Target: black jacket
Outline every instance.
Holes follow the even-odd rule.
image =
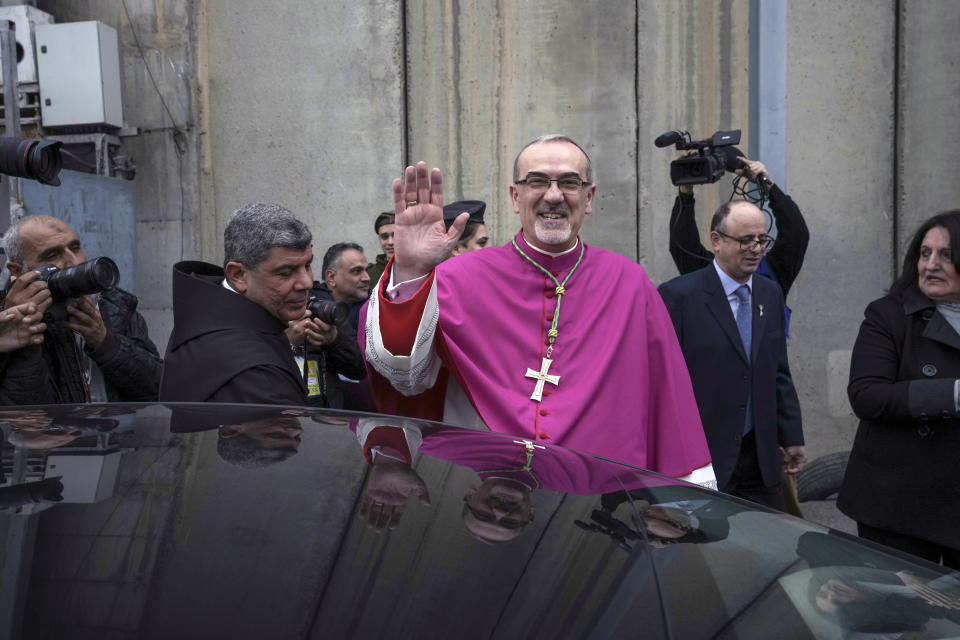
[[[778,233],[772,249],[765,259],[786,297],[802,267],[809,240],[809,232],[798,206],[775,184],[770,190],[770,207],[777,225]],[[681,275],[701,268],[712,262],[714,255],[701,244],[694,210],[695,198],[691,195],[679,194],[670,217],[669,240],[669,250]]]
[[[225,289],[222,285],[224,269],[207,263],[188,261],[173,266],[174,328],[168,345],[160,391],[160,400],[174,402],[219,402],[306,405],[306,387],[285,333],[286,324],[243,296]]]
[[[104,377],[108,399],[115,402],[157,401],[163,363],[156,347],[149,337],[146,322],[136,309],[138,302],[136,296],[120,289],[111,289],[100,294],[99,307],[107,332],[107,339],[98,348],[84,347],[85,353],[99,368]],[[4,404],[38,404],[81,403],[89,400],[82,376],[74,334],[59,321],[51,321],[42,345],[27,347],[7,355],[3,360],[3,379],[0,383],[0,400]]]
[[[321,374],[320,385],[321,392],[318,396],[310,395],[309,400],[312,405],[325,407],[372,411],[373,409],[366,386],[366,369],[362,353],[358,343],[356,326],[352,320],[354,316],[358,316],[363,303],[357,303],[351,306],[350,316],[347,321],[337,326],[337,337],[333,343],[321,347],[307,346],[307,358],[316,362],[318,370]],[[315,281],[310,296],[322,300],[334,300],[325,283]],[[360,383],[346,382],[339,375],[354,381],[364,381]]]
[[[659,290],[673,322],[687,364],[719,487],[723,489],[730,479],[740,452],[748,393],[751,397],[758,460],[765,486],[774,486],[781,481],[782,457],[778,447],[804,444],[800,407],[788,364],[784,332],[783,299],[779,287],[767,278],[753,277],[753,315],[751,353],[748,359],[719,276],[712,265],[663,283]]]
[[[844,513],[861,523],[960,549],[960,420],[954,402],[954,383],[960,376],[960,336],[937,310],[933,302],[913,288],[901,298],[887,296],[869,304],[852,355],[848,393],[854,413],[861,419],[837,504]]]

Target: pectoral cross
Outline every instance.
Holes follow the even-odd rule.
[[[542,360],[541,367],[539,372],[532,369],[528,368],[524,377],[533,378],[537,380],[535,388],[529,399],[539,402],[541,401],[545,382],[558,386],[560,377],[559,375],[548,375],[549,368],[552,363],[551,359],[544,357]]]
[[[514,440],[513,443],[524,445],[526,457],[525,463],[522,468],[522,469],[529,472],[532,468],[532,462],[536,448],[545,449],[545,447],[534,443],[528,440]]]

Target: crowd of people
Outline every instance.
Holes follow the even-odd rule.
[[[162,359],[131,294],[119,288],[58,300],[37,268],[51,263],[60,271],[86,262],[80,237],[61,220],[30,216],[14,224],[4,238],[11,279],[0,316],[0,403],[15,405],[124,401],[223,402],[346,408],[437,420],[515,435],[530,443],[552,443],[626,462],[788,511],[791,479],[806,463],[800,404],[787,361],[790,310],[785,299],[802,265],[810,235],[797,205],[775,183],[762,163],[740,156],[728,169],[758,187],[772,214],[748,200],[733,199],[717,208],[710,225],[709,249],[700,244],[692,188],[681,187],[670,220],[670,250],[681,275],[656,288],[638,263],[581,241],[580,230],[593,209],[597,191],[590,157],[582,146],[567,136],[549,135],[530,141],[515,157],[509,196],[521,227],[507,244],[490,248],[483,203],[474,199],[445,204],[442,173],[420,162],[393,182],[393,210],[377,214],[373,226],[382,252],[370,263],[358,242],[339,242],[326,249],[319,271],[313,268],[313,235],[306,224],[281,205],[256,203],[239,208],[225,226],[223,266],[188,260],[173,266],[174,328]],[[853,352],[848,394],[860,424],[838,506],[857,521],[860,535],[960,569],[960,463],[960,211],[930,217],[907,247],[903,270],[882,299],[870,303]],[[410,451],[401,437],[382,433],[375,446],[367,443],[370,464],[409,465]],[[494,523],[515,516],[507,503],[485,515]]]

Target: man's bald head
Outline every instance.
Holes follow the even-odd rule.
[[[28,216],[16,222],[6,233],[3,240],[8,262],[7,266],[12,276],[17,277],[23,273],[43,264],[53,264],[62,269],[87,261],[79,239],[75,232],[63,221],[49,216]]]
[[[731,201],[721,206],[714,215],[711,225],[711,241],[717,263],[724,272],[739,283],[746,283],[758,267],[769,242],[769,225],[765,214],[754,205],[746,201]]]

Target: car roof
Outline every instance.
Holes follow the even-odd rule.
[[[960,595],[960,582],[941,568],[745,501],[624,464],[512,436],[404,418],[298,407],[157,403],[17,407],[0,411],[4,435],[0,519],[8,547],[20,550],[4,559],[3,584],[18,586],[0,633],[10,637],[78,636],[284,638],[333,637],[619,637],[686,638],[764,634],[764,628],[789,637],[846,637],[856,629],[911,630],[960,635],[958,611],[930,605],[903,581],[904,572],[946,600]],[[830,602],[833,587],[850,583],[866,604],[855,607]],[[382,526],[388,505],[395,527]],[[518,533],[508,542],[491,539]]]

